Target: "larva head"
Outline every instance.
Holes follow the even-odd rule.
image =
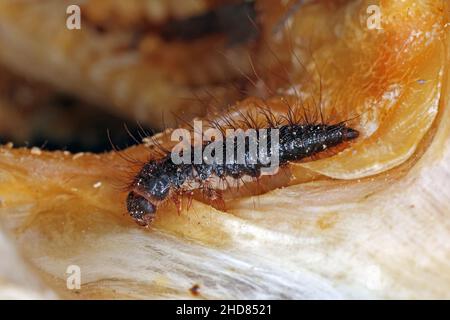
[[[132,191],[128,194],[127,201],[127,209],[130,215],[139,225],[146,226],[150,224],[153,220],[156,214],[156,206],[146,199]]]

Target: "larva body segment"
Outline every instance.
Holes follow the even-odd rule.
[[[216,196],[220,197],[220,190],[217,190],[207,182],[213,177],[217,177],[223,180],[228,179],[240,179],[246,176],[256,179],[260,177],[263,169],[271,167],[271,163],[263,162],[259,155],[255,159],[249,148],[251,143],[256,143],[258,148],[262,137],[258,134],[255,139],[245,136],[244,161],[238,162],[238,143],[234,143],[234,156],[232,160],[227,159],[225,141],[219,141],[223,146],[223,163],[195,163],[194,155],[196,151],[204,151],[212,142],[206,143],[199,146],[191,146],[190,163],[174,164],[170,153],[157,160],[152,160],[146,163],[135,177],[131,185],[131,190],[127,199],[127,208],[130,215],[138,224],[146,226],[152,222],[160,205],[173,196],[191,195],[196,190],[205,189],[215,191]],[[277,129],[279,136],[279,142],[275,145],[267,144],[267,153],[270,158],[277,147],[279,166],[284,166],[293,161],[299,161],[305,158],[313,156],[328,149],[357,138],[360,133],[342,122],[334,125],[320,124],[291,124],[266,128],[268,133]],[[207,195],[213,199],[214,195]]]

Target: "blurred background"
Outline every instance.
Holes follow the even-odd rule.
[[[90,0],[68,1],[64,0],[20,1],[1,0],[0,8],[0,144],[12,142],[16,146],[35,146],[49,150],[87,151],[100,152],[111,150],[112,145],[108,137],[108,130],[114,143],[120,149],[136,143],[129,131],[138,138],[143,132],[152,133],[177,124],[177,117],[185,119],[204,115],[208,106],[223,108],[244,96],[250,66],[248,56],[255,52],[258,35],[255,1],[191,0],[182,2],[169,0]],[[73,3],[80,8],[80,29],[69,30],[66,23],[77,13],[66,11]]]
[[[138,123],[118,116],[102,108],[94,106],[72,94],[56,89],[52,86],[33,79],[18,75],[3,64],[0,68],[0,144],[12,143],[16,146],[31,147],[35,146],[48,150],[65,150],[73,152],[80,152],[84,151],[101,152],[111,150],[112,146],[108,137],[108,131],[111,136],[111,140],[121,148],[129,146],[136,143],[124,127],[127,126],[131,132],[139,132]],[[146,132],[152,132],[148,127]]]

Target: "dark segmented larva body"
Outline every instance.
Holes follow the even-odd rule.
[[[193,164],[174,164],[169,153],[163,158],[150,161],[144,165],[133,181],[127,200],[127,209],[132,218],[141,225],[148,225],[154,218],[159,205],[175,193],[187,193],[197,189],[211,177],[240,179],[245,176],[256,178],[260,177],[263,168],[268,168],[271,164],[265,164],[257,159],[253,162],[249,160],[250,155],[248,146],[250,139],[245,137],[245,162],[240,164],[235,161],[230,163]],[[300,125],[286,125],[275,128],[279,130],[279,165],[284,167],[288,162],[297,161],[315,155],[329,148],[358,137],[358,131],[348,127],[343,123],[335,125],[316,124]],[[269,138],[267,146],[269,157],[272,152]],[[196,147],[204,149],[209,143]],[[194,146],[190,155],[194,156]],[[235,156],[237,147],[235,143]],[[271,129],[266,129],[269,134]],[[223,147],[224,153],[227,148]]]

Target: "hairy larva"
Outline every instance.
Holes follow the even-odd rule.
[[[226,148],[226,139],[212,142],[206,142],[196,146],[190,146],[188,161],[184,163],[175,164],[169,150],[159,150],[164,154],[160,158],[151,160],[144,164],[129,186],[130,190],[127,199],[127,209],[132,218],[139,224],[145,226],[152,222],[159,207],[169,199],[172,199],[180,211],[181,197],[187,195],[191,200],[194,191],[201,190],[207,200],[213,202],[222,201],[222,191],[210,180],[217,178],[223,181],[227,179],[241,180],[245,176],[256,180],[261,177],[263,169],[267,169],[272,163],[262,161],[260,153],[252,154],[250,150],[253,143],[259,149],[263,143],[267,143],[267,153],[270,158],[277,151],[279,167],[285,166],[290,162],[294,162],[314,156],[350,140],[356,139],[359,135],[358,131],[350,127],[344,122],[333,124],[327,124],[319,122],[310,123],[296,120],[293,116],[286,117],[287,123],[282,124],[283,119],[275,119],[269,110],[260,110],[267,113],[267,127],[262,129],[269,134],[277,129],[279,138],[276,146],[266,139],[262,143],[261,127],[257,128],[256,135],[253,140],[250,136],[244,136],[243,161],[238,162],[238,148],[237,137],[233,137],[232,157],[228,159],[225,153]],[[223,153],[221,158],[222,162],[215,161],[208,163],[204,161],[195,164],[194,156],[197,151],[203,155],[205,151],[213,143],[219,144]],[[245,115],[245,121],[249,127],[257,122],[249,115]],[[231,124],[232,129],[237,129],[237,122]],[[219,126],[218,129],[225,133],[225,128]]]
[[[257,107],[257,113],[263,114],[265,119],[264,124],[257,122],[258,115],[244,114],[240,111],[240,121],[227,116],[219,117],[221,121],[211,120],[211,126],[223,133],[222,137],[226,137],[225,131],[230,128],[234,130],[241,129],[245,130],[252,129],[257,130],[257,134],[252,139],[246,136],[241,144],[244,146],[243,161],[238,161],[238,143],[233,143],[232,150],[233,156],[229,160],[226,153],[226,139],[211,141],[189,146],[184,152],[188,152],[187,162],[175,163],[173,159],[174,152],[159,146],[160,157],[148,161],[141,167],[128,185],[128,194],[126,202],[127,209],[131,217],[140,225],[147,226],[153,221],[159,208],[170,199],[174,202],[179,211],[181,210],[182,197],[187,196],[190,204],[195,191],[200,191],[209,203],[218,203],[223,207],[223,189],[219,188],[217,181],[227,183],[234,180],[236,185],[246,177],[257,182],[267,169],[271,169],[272,165],[262,160],[260,152],[256,154],[249,152],[252,145],[258,149],[266,143],[267,156],[277,155],[277,165],[281,168],[286,166],[291,162],[296,162],[312,158],[334,147],[341,146],[344,142],[356,139],[359,135],[359,131],[347,125],[347,121],[340,121],[329,122],[324,120],[322,113],[322,100],[315,104],[316,116],[307,115],[311,110],[301,102],[297,107],[289,107],[288,113],[277,117],[265,101],[261,101],[266,107]],[[195,158],[196,153],[204,154],[206,150],[211,149],[212,144],[220,144],[219,152],[221,161],[213,161],[208,163],[203,156],[199,163]],[[270,88],[255,69],[255,77],[264,83],[268,96],[273,96],[280,87]],[[260,134],[261,128],[268,134],[277,132],[278,138],[275,146]],[[281,18],[282,23],[294,12],[298,10],[298,6],[303,1],[297,1],[289,13]],[[276,65],[281,66],[289,78],[288,72],[276,56]],[[278,24],[270,33],[273,37],[273,31],[278,32],[280,28]],[[257,83],[249,79],[252,85],[256,88]],[[320,110],[320,119],[317,119],[318,110]],[[320,84],[320,93],[322,89]]]

